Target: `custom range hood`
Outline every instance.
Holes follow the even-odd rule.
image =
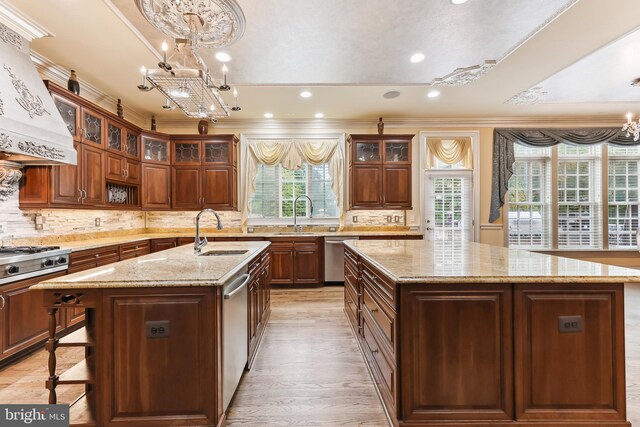
[[[20,28],[7,22],[6,3],[0,1],[0,161],[6,168],[8,163],[16,163],[21,165],[48,164],[77,164],[77,156],[70,133],[63,121],[39,75],[30,57],[30,41],[14,28]],[[21,18],[15,10],[10,10],[14,17]]]

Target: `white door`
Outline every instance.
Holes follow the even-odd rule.
[[[425,175],[425,225],[425,240],[454,241],[474,241],[473,194],[473,176],[471,170],[426,170]]]

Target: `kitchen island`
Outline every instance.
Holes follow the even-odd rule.
[[[56,388],[71,384],[85,384],[86,392],[71,408],[72,425],[119,426],[216,426],[224,423],[225,410],[235,388],[227,389],[228,373],[251,364],[269,315],[269,241],[211,243],[203,248],[201,256],[196,256],[192,246],[183,246],[49,280],[31,288],[42,290],[49,315],[49,377],[45,385],[50,390],[49,403],[57,403]],[[56,337],[56,315],[59,309],[85,309],[87,326],[63,338]],[[66,346],[82,346],[87,357],[65,373],[57,373],[55,349]],[[245,309],[230,322],[230,302],[236,294],[241,295],[240,306]],[[243,353],[230,355],[227,351],[232,345]],[[248,291],[239,293],[247,285]]]
[[[345,244],[345,310],[387,412],[394,425],[463,427],[506,425],[552,427],[577,425],[598,427],[631,426],[626,420],[624,330],[624,283],[640,282],[640,271],[468,242],[449,243],[426,241],[350,241]]]

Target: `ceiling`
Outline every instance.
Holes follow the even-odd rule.
[[[318,111],[328,119],[364,120],[382,116],[386,119],[550,117],[623,117],[629,111],[640,111],[640,87],[629,86],[630,81],[639,76],[640,26],[640,3],[636,0],[471,0],[461,5],[452,5],[449,0],[370,0],[366,2],[337,0],[238,0],[246,18],[246,31],[241,39],[223,50],[231,55],[229,83],[239,88],[242,111],[232,113],[229,122],[263,118],[264,112],[272,112],[275,120],[311,120]],[[154,91],[145,94],[138,91],[140,65],[153,66],[157,63],[157,48],[165,37],[146,23],[132,0],[7,0],[56,36],[33,41],[32,49],[62,67],[77,70],[78,77],[121,101],[129,108],[146,115],[154,114],[161,119],[182,119],[180,111],[162,111],[163,97]],[[467,73],[467,85],[450,73],[460,68],[477,66],[493,60],[483,73]],[[222,65],[214,59],[215,50],[202,53],[214,73]],[[425,60],[414,65],[408,59],[416,51],[425,54]],[[401,92],[399,97],[387,100],[382,95],[391,90]],[[441,96],[427,99],[427,91],[438,89]],[[298,94],[306,88],[313,96],[304,100]],[[224,94],[229,104],[233,103],[229,93]]]

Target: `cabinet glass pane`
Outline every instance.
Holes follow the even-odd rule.
[[[85,132],[84,139],[93,142],[97,144],[102,144],[102,120],[88,113],[84,113],[84,130]]]
[[[199,149],[199,145],[191,143],[176,143],[174,147],[175,153],[175,163],[195,163],[200,162]]]
[[[138,152],[137,135],[129,133],[127,133],[127,139],[126,152],[131,155],[136,157],[138,156]]]
[[[401,143],[385,143],[385,160],[388,162],[405,162],[409,161],[409,147],[408,143],[399,142]]]
[[[77,129],[76,125],[77,119],[77,108],[57,98],[54,98],[54,103],[61,116],[71,135],[74,136],[77,134]]]
[[[229,163],[229,151],[227,143],[205,143],[205,162],[212,163]]]
[[[162,141],[149,139],[145,139],[144,146],[144,160],[157,161],[161,161],[166,162],[168,159],[168,151],[167,147],[168,143],[167,141]]]
[[[380,161],[380,148],[378,143],[356,143],[356,161],[361,162],[373,162]]]
[[[122,148],[122,129],[109,123],[107,131],[108,135],[108,148],[120,151]]]

